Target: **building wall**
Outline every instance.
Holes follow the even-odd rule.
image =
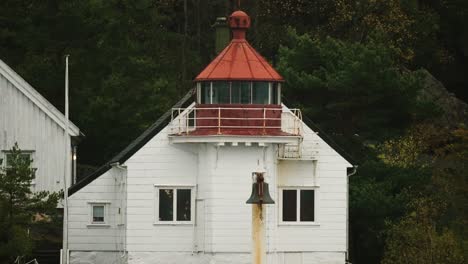
[[[191,251],[193,247],[193,226],[190,224],[178,225],[161,225],[155,224],[155,184],[159,185],[180,186],[196,186],[198,160],[195,146],[189,145],[171,145],[168,140],[167,128],[163,130],[132,156],[126,163],[128,171],[128,188],[127,203],[128,210],[127,221],[127,245],[128,251]]]
[[[307,225],[283,224],[276,222],[276,219],[270,218],[269,225],[269,230],[272,235],[269,240],[272,249],[284,252],[310,251],[319,252],[345,252],[347,236],[346,223],[347,202],[346,193],[347,189],[346,170],[350,165],[314,132],[304,124],[303,153],[315,152],[313,160],[278,160],[277,165],[277,173],[276,177],[278,186],[291,187],[301,186],[314,188],[316,195],[315,223]],[[276,209],[271,215],[277,216]]]
[[[38,191],[42,190],[55,191],[61,190],[64,171],[65,131],[59,125],[19,90],[0,72],[0,158],[4,158],[4,151],[10,150],[16,141],[20,149],[26,151],[32,151],[33,167],[37,168],[34,189]]]
[[[82,254],[91,257],[95,255],[87,255],[83,252],[94,251],[113,252],[119,252],[123,255],[125,248],[125,211],[126,207],[125,188],[126,171],[121,168],[113,167],[108,171],[73,195],[69,197],[69,248],[72,256]],[[103,203],[107,204],[106,225],[91,225],[91,203]]]
[[[212,143],[202,143],[172,144],[168,137],[168,128],[164,129],[131,157],[125,164],[127,168],[127,211],[126,246],[128,263],[251,263],[251,238],[252,207],[244,202],[250,197],[252,180],[251,173],[255,171],[266,171],[266,180],[270,185],[270,193],[275,201],[276,205],[265,205],[266,239],[266,247],[268,254],[268,263],[286,263],[291,264],[314,263],[344,263],[346,247],[346,167],[351,166],[323,141],[309,128],[305,127],[302,146],[305,152],[315,152],[315,158],[298,161],[277,159],[278,145],[272,144],[247,146],[241,142],[236,146],[227,143],[223,146]],[[185,225],[163,224],[156,223],[155,204],[155,186],[192,186],[194,195],[192,208],[196,208],[195,223]],[[304,186],[316,188],[317,194],[316,222],[308,225],[280,225],[278,215],[278,186]],[[114,177],[108,172],[72,196],[81,206],[92,197],[103,199],[111,199],[111,194],[106,198],[101,191],[113,188]],[[101,250],[115,250],[117,245],[111,243],[116,230],[105,237],[97,248]],[[81,222],[75,236],[79,233],[88,240],[101,233],[88,234],[89,230],[84,228],[85,223]],[[87,250],[78,240],[74,249]]]

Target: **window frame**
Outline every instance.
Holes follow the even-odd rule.
[[[209,99],[207,103],[202,95],[202,90],[205,88],[202,86],[202,82],[197,82],[196,86],[197,96],[196,94],[197,103],[202,104],[258,104],[253,102],[253,93],[254,83],[259,82],[264,82],[268,83],[268,94],[267,99],[268,103],[266,105],[281,105],[281,83],[277,82],[269,81],[252,81],[247,80],[243,81],[205,81],[210,84],[206,86],[208,94]],[[232,102],[233,96],[233,83],[235,82],[248,83],[249,93],[249,103],[242,103]],[[219,103],[221,102],[212,103],[215,95],[214,90],[214,82],[225,82],[228,84],[229,94],[229,103]],[[242,92],[240,91],[239,95],[241,101]],[[264,105],[266,104],[259,104]]]
[[[25,154],[29,155],[30,161],[31,159],[30,167],[33,171],[34,177],[31,182],[31,186],[32,184],[34,186],[36,183],[36,176],[37,168],[34,166],[35,162],[35,151],[33,150],[22,150],[21,149],[20,154]],[[1,151],[0,160],[0,167],[6,169],[8,165],[7,162],[8,159],[7,156],[12,153],[11,150],[3,150]]]
[[[194,225],[195,209],[195,185],[158,185],[154,184],[154,224],[157,225]],[[174,194],[173,199],[173,221],[159,221],[159,189],[172,189]],[[177,220],[177,190],[182,189],[187,190],[186,189],[190,190],[190,221],[183,221]]]
[[[319,190],[318,186],[279,186],[278,189],[278,195],[279,199],[278,206],[278,225],[293,226],[298,226],[311,225],[315,226],[319,225],[318,205],[319,203]],[[300,190],[314,190],[314,221],[301,221],[300,218],[301,200]],[[296,221],[283,221],[283,190],[296,190]]]
[[[108,201],[91,201],[93,202],[88,202],[88,222],[87,226],[90,227],[110,227],[109,214],[110,202]],[[104,221],[102,222],[95,222],[93,221],[93,217],[94,209],[93,211],[94,206],[103,206],[104,208]]]

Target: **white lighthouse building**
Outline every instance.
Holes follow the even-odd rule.
[[[284,80],[247,42],[245,35],[251,20],[243,11],[236,11],[228,19],[233,38],[229,45],[195,78],[195,88],[118,155],[95,172],[73,186],[69,189],[69,204],[68,243],[70,263],[137,263],[186,264],[271,263],[292,264],[315,263],[345,263],[347,252],[347,213],[348,201],[347,171],[352,165],[341,156],[302,120],[300,110],[290,109],[281,102],[281,86]],[[246,204],[248,197],[266,194],[270,195],[275,204]],[[265,189],[251,189],[260,174],[268,185]],[[261,216],[255,220],[255,206],[261,206]]]

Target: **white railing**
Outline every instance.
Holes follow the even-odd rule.
[[[187,108],[172,108],[170,130],[171,128],[171,134],[186,135],[198,130],[203,129],[211,130],[218,134],[222,134],[224,130],[245,129],[253,129],[263,131],[266,135],[270,131],[275,130],[285,132],[294,135],[302,135],[302,116],[299,109],[287,109],[286,111],[280,108],[254,108],[226,107],[191,107]]]

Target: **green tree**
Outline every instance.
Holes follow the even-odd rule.
[[[427,264],[464,264],[463,253],[454,232],[450,230],[438,228],[437,218],[439,217],[441,210],[444,210],[444,204],[429,198],[419,198],[411,202],[410,207],[411,209],[405,217],[391,227],[387,240],[385,253],[382,264],[416,263]]]
[[[31,187],[31,183],[34,178],[35,169],[31,167],[31,158],[23,156],[17,144],[15,144],[8,156],[7,167],[0,170],[0,261],[10,263],[14,261],[17,256],[30,255],[34,247],[33,236],[30,232],[34,226],[43,222],[51,222],[56,213],[56,207],[60,197],[60,193],[51,193],[46,191],[32,192]]]
[[[293,101],[297,103],[310,118],[323,126],[326,131],[332,131],[338,135],[351,138],[355,135],[367,140],[376,140],[399,134],[416,118],[422,117],[422,107],[426,103],[417,101],[417,93],[421,88],[419,72],[410,72],[400,69],[396,57],[395,51],[387,45],[377,40],[366,43],[345,42],[328,37],[324,39],[314,38],[308,34],[299,35],[291,29],[288,45],[281,48],[278,68],[287,80],[284,91],[285,95]]]

